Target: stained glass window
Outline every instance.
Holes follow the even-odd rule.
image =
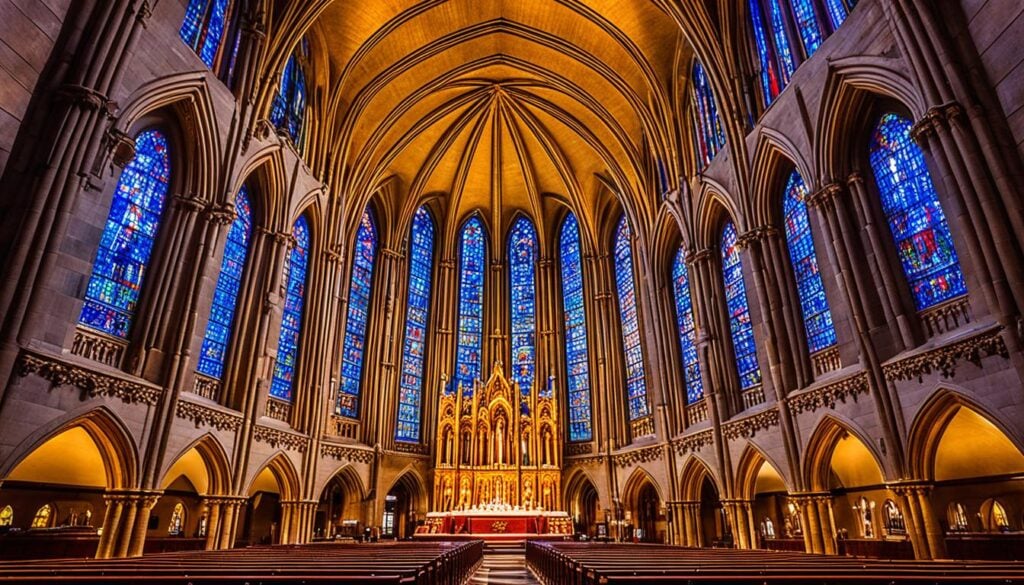
[[[570,441],[588,441],[592,439],[592,417],[588,353],[587,329],[584,299],[583,269],[581,261],[581,246],[578,222],[573,214],[569,212],[563,224],[560,237],[560,255],[565,334],[565,345],[568,395],[569,431]]]
[[[684,379],[687,393],[686,398],[688,404],[695,402],[703,398],[703,386],[696,344],[696,335],[692,301],[684,250],[680,247],[673,265],[672,273],[674,297],[676,310],[677,333],[679,338],[683,365]]]
[[[532,388],[535,376],[536,296],[535,267],[538,245],[537,235],[531,222],[523,217],[519,217],[512,226],[508,243],[508,252],[510,271],[511,299],[511,339],[512,361],[510,371],[512,379],[519,383],[521,392],[528,396]]]
[[[648,416],[650,412],[646,397],[646,384],[638,319],[631,245],[631,232],[625,216],[623,216],[617,229],[614,249],[616,281],[621,320],[621,328],[626,370],[626,387],[631,421]]]
[[[841,26],[848,16],[848,11],[842,0],[825,0],[825,4],[833,30],[837,30]],[[855,2],[850,1],[851,9]]]
[[[292,400],[293,380],[299,356],[299,340],[303,315],[303,306],[310,249],[310,238],[308,222],[304,216],[300,216],[293,226],[292,235],[294,239],[286,267],[286,293],[277,353],[270,392],[271,396],[288,401]]]
[[[728,315],[736,365],[742,390],[753,388],[761,383],[761,374],[757,358],[755,340],[750,315],[735,225],[730,221],[724,227],[721,245],[723,277]]]
[[[427,330],[430,304],[435,226],[426,207],[420,207],[414,215],[411,230],[409,252],[409,284],[399,401],[396,434],[396,440],[416,442],[420,440],[421,405]]]
[[[79,322],[86,326],[116,337],[127,338],[139,299],[147,266],[158,231],[166,196],[171,168],[167,139],[159,130],[147,130],[136,136],[136,155],[124,168],[116,187],[89,281]]]
[[[767,30],[764,23],[764,19],[760,6],[760,0],[749,0],[749,13],[754,36],[755,45],[758,53],[760,68],[762,88],[765,106],[769,105],[781,92],[787,80],[780,79],[777,66],[772,53]]]
[[[336,409],[336,414],[353,418],[358,418],[358,399],[360,395],[362,367],[365,353],[366,333],[373,279],[373,271],[378,238],[371,211],[367,209],[363,213],[356,235],[348,302],[347,316],[342,356],[342,367]]]
[[[726,139],[725,133],[719,117],[715,97],[705,70],[699,61],[694,61],[692,75],[695,123],[695,135],[697,142],[698,166],[703,167],[709,164],[719,149],[725,145]]]
[[[823,40],[822,29],[820,25],[811,0],[790,0],[795,19],[795,23],[801,38],[805,52],[805,56],[809,58],[820,46]]]
[[[221,267],[214,294],[210,315],[199,359],[197,371],[202,374],[217,379],[221,378],[225,359],[232,332],[238,295],[242,281],[252,226],[252,216],[247,187],[243,186],[236,197],[235,204],[236,216],[229,229],[225,245]]]
[[[282,73],[277,93],[273,101],[271,113],[271,122],[276,128],[286,131],[294,144],[299,145],[303,130],[306,106],[306,83],[305,74],[297,58],[294,54],[288,61]]]
[[[787,244],[796,282],[809,349],[812,354],[832,346],[836,343],[836,336],[828,303],[818,265],[807,209],[806,201],[808,190],[799,173],[794,169],[787,181],[783,203],[784,221]]]
[[[967,289],[947,222],[935,190],[921,150],[910,137],[911,121],[893,113],[882,115],[874,131],[870,144],[869,157],[881,197],[882,208],[886,216],[899,258],[919,311],[967,293]]]
[[[232,0],[190,0],[179,33],[182,40],[194,50],[207,67],[213,68],[219,50],[223,40],[232,8]]]
[[[768,13],[768,20],[771,24],[772,36],[775,47],[775,53],[781,67],[782,80],[783,86],[787,85],[796,68],[786,28],[780,0],[766,0]]]
[[[458,336],[455,373],[452,381],[453,389],[461,385],[465,394],[471,394],[474,380],[479,379],[481,375],[484,280],[485,274],[486,251],[485,232],[479,218],[473,217],[464,226],[461,232]]]

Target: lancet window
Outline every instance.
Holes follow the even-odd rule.
[[[270,119],[272,124],[278,129],[287,133],[297,148],[301,146],[301,142],[306,117],[307,95],[307,81],[303,65],[308,59],[308,42],[304,39],[300,44],[299,50],[289,58],[282,73],[277,92],[273,101]]]
[[[636,299],[631,240],[631,233],[625,214],[620,221],[616,232],[614,250],[616,283],[621,320],[621,326],[626,374],[626,386],[630,420],[632,421],[648,416],[650,411],[646,395],[646,385]]]
[[[207,67],[217,72],[219,78],[231,85],[234,75],[234,70],[237,59],[241,36],[240,31],[240,16],[236,3],[231,0],[190,0],[179,33],[182,40],[197,54]]]
[[[127,338],[140,297],[146,271],[162,218],[171,170],[171,164],[167,138],[161,131],[153,129],[140,133],[135,139],[136,155],[125,167],[117,184],[94,263],[79,321],[82,325],[119,338]]]
[[[243,186],[235,197],[235,216],[227,235],[222,262],[200,355],[197,370],[201,374],[219,380],[222,376],[226,355],[232,334],[237,303],[248,251],[252,228],[252,214],[247,187]]]
[[[684,250],[681,246],[675,258],[672,270],[673,288],[676,312],[677,333],[680,343],[687,404],[693,403],[703,398],[704,392],[696,344],[696,334],[692,300]]]
[[[420,440],[424,368],[430,304],[435,232],[434,224],[429,212],[425,207],[420,207],[414,215],[411,229],[409,249],[409,278],[402,364],[396,432],[396,440],[415,442]]]
[[[819,269],[807,209],[806,201],[808,190],[800,174],[795,169],[787,180],[783,202],[784,223],[786,238],[800,302],[809,351],[813,354],[836,344],[836,335],[828,302]]]
[[[734,223],[730,221],[724,226],[721,247],[723,278],[725,290],[725,295],[734,354],[741,390],[748,390],[761,384],[761,374],[757,358],[755,341],[744,280],[737,233]]]
[[[587,325],[584,301],[584,288],[580,236],[578,222],[573,214],[569,213],[563,223],[559,242],[566,360],[569,425],[569,441],[588,441],[592,439],[592,415],[588,355]]]
[[[511,342],[512,358],[510,370],[512,380],[519,384],[521,392],[528,395],[535,381],[536,357],[536,263],[538,251],[537,234],[531,222],[524,217],[520,217],[513,223],[508,242],[508,253],[510,274],[511,310]]]
[[[910,137],[911,121],[894,113],[886,113],[880,117],[872,135],[869,150],[869,158],[881,199],[881,206],[887,220],[902,268],[918,310],[924,310],[965,294],[967,289],[949,228],[921,150]]]
[[[299,355],[299,344],[303,315],[303,308],[310,247],[310,236],[308,222],[305,216],[300,216],[293,226],[292,235],[293,240],[286,267],[286,289],[285,302],[278,342],[278,347],[270,391],[270,395],[276,398],[288,401],[292,399],[294,377]]]
[[[366,209],[363,214],[356,234],[347,308],[347,315],[342,355],[342,367],[336,409],[336,414],[353,418],[358,418],[358,403],[361,387],[361,378],[366,346],[366,335],[373,281],[373,273],[378,241],[377,230],[370,210]]]
[[[719,116],[717,103],[706,72],[699,60],[695,60],[693,64],[691,80],[693,92],[695,127],[696,151],[698,158],[698,167],[702,168],[707,166],[726,142],[725,132]]]
[[[486,263],[486,248],[484,227],[478,217],[473,217],[467,221],[462,229],[460,240],[458,336],[455,373],[452,381],[454,389],[461,385],[464,393],[471,394],[473,382],[481,377],[484,280]]]

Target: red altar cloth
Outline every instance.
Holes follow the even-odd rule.
[[[526,534],[538,534],[537,519],[532,517],[516,516],[503,517],[501,516],[484,516],[482,517],[470,517],[469,522],[470,532],[473,534],[499,534],[503,533]]]

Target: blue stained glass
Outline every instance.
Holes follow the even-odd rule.
[[[125,166],[115,189],[111,205],[92,270],[79,320],[81,324],[116,337],[127,338],[139,299],[147,266],[161,220],[171,170],[167,139],[159,130],[147,130],[136,136],[136,156]]]
[[[787,181],[783,203],[784,220],[787,244],[796,282],[809,350],[813,354],[836,344],[836,335],[822,279],[819,271],[807,209],[806,201],[808,190],[799,173],[794,170]]]
[[[918,310],[923,310],[967,293],[967,289],[947,222],[935,190],[921,150],[910,138],[911,121],[892,113],[882,115],[874,131],[870,145],[869,158],[881,197],[882,209],[886,216],[899,258]]]
[[[833,30],[837,30],[841,26],[848,16],[848,12],[843,0],[825,0],[825,4],[832,26]],[[851,7],[853,4],[851,1]]]
[[[775,54],[781,65],[781,78],[783,86],[787,85],[796,67],[793,57],[781,7],[778,0],[767,0],[768,6],[769,20],[771,24],[773,34],[772,36],[775,46]]]
[[[617,229],[614,249],[616,281],[621,320],[621,328],[626,370],[626,383],[630,417],[631,421],[648,416],[650,412],[646,397],[646,384],[635,294],[635,286],[629,226],[625,216],[623,216]]]
[[[760,6],[760,0],[750,0],[749,7],[749,12],[761,69],[761,81],[765,108],[779,95],[786,81],[781,80],[769,45],[768,36]]]
[[[583,267],[581,261],[581,248],[578,222],[573,214],[569,212],[563,224],[560,239],[560,254],[565,333],[565,343],[568,395],[569,441],[588,441],[592,439],[592,416],[588,354],[587,328],[584,301]]]
[[[342,366],[335,412],[339,415],[354,418],[359,417],[358,401],[360,394],[362,367],[364,359],[368,318],[373,279],[373,272],[377,243],[377,234],[370,210],[366,209],[363,214],[356,234],[348,301],[347,316],[342,355]]]
[[[537,235],[531,222],[523,217],[519,217],[514,223],[509,237],[508,246],[511,292],[511,341],[512,361],[510,370],[512,379],[519,383],[521,393],[529,396],[535,379],[536,351],[535,341],[536,333],[536,308],[535,267],[538,245]]]
[[[452,381],[453,389],[461,385],[465,395],[471,395],[474,381],[480,378],[481,374],[484,280],[485,274],[486,248],[484,230],[479,218],[474,217],[466,222],[461,233],[458,335],[455,372]]]
[[[414,215],[411,230],[409,253],[409,284],[399,401],[396,431],[396,440],[416,442],[420,440],[420,429],[422,394],[427,329],[430,303],[434,240],[434,224],[426,207],[420,207]]]
[[[718,112],[715,97],[708,78],[702,64],[698,61],[694,61],[692,79],[695,106],[697,150],[699,158],[698,162],[701,167],[708,165],[719,150],[725,145],[726,137]]]
[[[191,47],[208,67],[212,68],[223,40],[227,20],[231,7],[231,0],[190,0],[179,33],[183,41]]]
[[[688,404],[695,402],[703,398],[704,392],[696,344],[696,335],[692,301],[684,250],[680,248],[674,261],[672,273],[676,311],[677,332],[680,344],[687,395],[686,399]]]
[[[294,144],[298,145],[302,134],[305,117],[306,101],[306,82],[304,73],[294,54],[286,64],[279,83],[278,91],[273,101],[271,112],[271,121],[274,126],[287,132]]]
[[[820,46],[823,40],[822,30],[813,6],[810,0],[790,0],[792,6],[797,28],[800,34],[805,51],[805,55],[809,58]]]
[[[730,221],[724,227],[721,245],[723,277],[726,302],[729,318],[730,330],[741,390],[753,388],[761,383],[761,374],[756,354],[756,347],[747,298],[739,248],[737,244],[737,232],[734,224]]]
[[[301,215],[294,225],[292,232],[294,244],[291,249],[286,267],[286,294],[276,360],[271,384],[270,395],[280,399],[290,401],[292,396],[294,374],[299,355],[299,340],[303,315],[303,306],[310,247],[310,239],[308,221]]]
[[[221,379],[225,359],[232,331],[238,295],[245,266],[252,226],[252,216],[247,187],[243,185],[236,197],[235,204],[236,217],[232,223],[226,239],[222,262],[206,332],[199,357],[197,372],[216,379]]]

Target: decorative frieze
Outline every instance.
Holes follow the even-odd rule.
[[[626,467],[658,460],[662,459],[663,451],[662,446],[658,445],[644,448],[632,449],[612,456],[613,461],[617,467]]]
[[[359,422],[355,420],[345,418],[335,415],[331,415],[326,430],[328,436],[354,440],[358,440],[359,430]]]
[[[674,439],[671,443],[677,454],[682,455],[689,452],[696,452],[713,443],[713,433],[711,429],[706,430]]]
[[[176,407],[176,416],[193,422],[197,428],[203,426],[209,426],[221,431],[227,430],[236,432],[240,427],[243,418],[239,415],[183,400],[179,400]]]
[[[287,449],[303,453],[308,449],[309,438],[303,435],[260,425],[257,425],[254,430],[254,438],[258,441],[268,444],[274,448],[280,446]]]
[[[370,464],[373,460],[374,454],[372,450],[326,443],[321,445],[321,455],[325,457],[329,457],[339,461],[348,461],[354,463]]]
[[[779,425],[779,414],[777,408],[772,408],[757,413],[739,420],[733,421],[722,425],[722,434],[727,440],[731,440],[744,437],[749,438],[754,436],[758,431],[762,431]]]
[[[219,401],[221,381],[196,373],[195,375],[192,393],[215,402]]]
[[[1001,327],[994,327],[969,338],[883,365],[883,372],[886,380],[893,381],[917,379],[920,383],[924,376],[938,371],[945,378],[953,377],[960,362],[966,360],[979,367],[983,358],[997,355],[1007,359],[1009,355],[1001,334]]]
[[[763,391],[763,387],[759,385],[742,392],[741,396],[744,405],[744,409],[750,409],[765,402],[765,396]]]
[[[123,362],[124,355],[127,347],[127,342],[79,327],[75,332],[71,353],[96,362],[120,369]]]
[[[925,325],[929,336],[933,336],[957,329],[962,325],[972,322],[968,297],[965,295],[934,307],[920,313],[920,318]]]
[[[820,376],[832,371],[840,369],[841,365],[840,353],[837,347],[834,346],[811,355],[811,359],[815,372],[815,376]]]
[[[103,374],[36,354],[23,353],[18,364],[18,375],[24,377],[33,374],[49,381],[54,386],[68,385],[80,388],[87,397],[116,397],[126,403],[141,403],[153,405],[157,403],[162,393],[160,388],[134,381]]]
[[[569,443],[566,448],[566,454],[569,456],[585,455],[593,452],[593,445],[589,441],[584,443]]]
[[[848,397],[856,402],[857,396],[868,391],[868,377],[866,372],[860,372],[852,376],[847,377],[830,384],[815,388],[789,398],[788,403],[792,412],[798,414],[805,412],[813,412],[821,408],[834,409],[838,402],[845,403]]]
[[[412,443],[400,441],[396,441],[394,450],[401,453],[406,453],[420,455],[429,455],[430,451],[429,446],[421,443]]]
[[[655,433],[653,417],[649,416],[631,422],[631,435],[634,440],[644,437],[654,435]]]
[[[703,398],[702,399],[692,404],[686,406],[685,411],[687,426],[692,426],[708,419],[708,411],[707,400]]]

